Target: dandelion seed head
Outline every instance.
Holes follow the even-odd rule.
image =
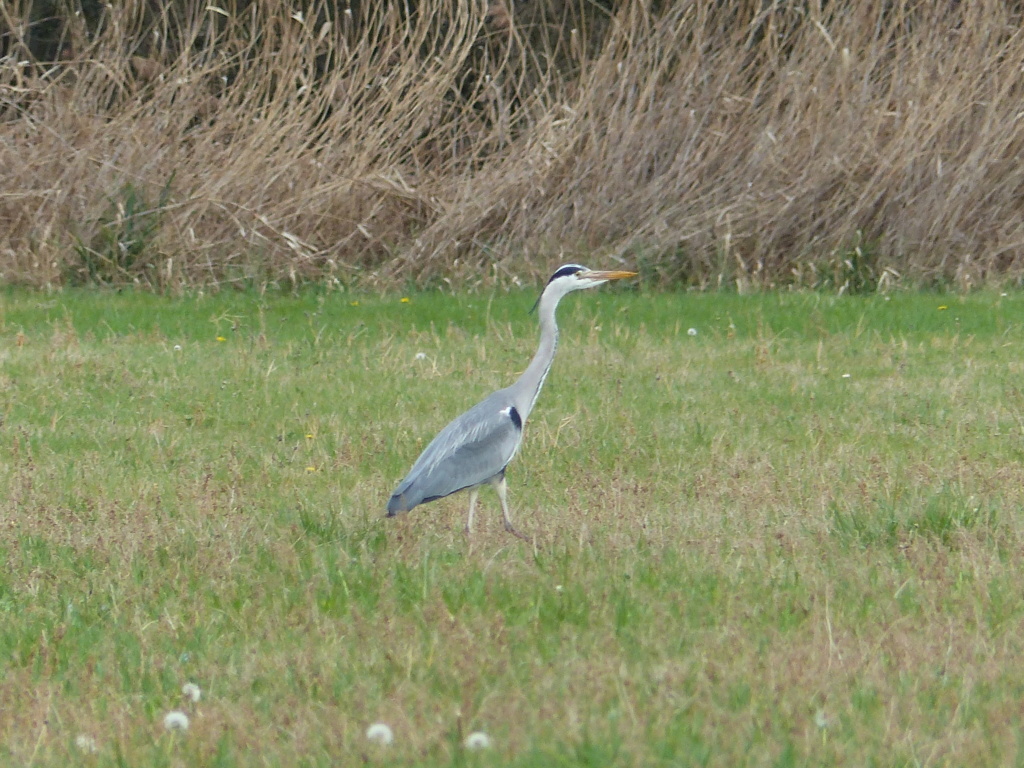
[[[692,337],[697,336],[698,332],[696,328],[692,327],[688,329],[687,334]]]
[[[163,720],[163,724],[166,729],[170,731],[179,731],[183,732],[188,730],[189,724],[189,718],[183,711],[175,710],[167,713]]]
[[[829,721],[827,716],[824,710],[820,709],[816,711],[814,718],[815,725],[820,729],[824,729],[828,727]]]
[[[173,350],[177,352],[182,350],[182,346],[179,344],[175,344],[173,348]]]
[[[385,746],[390,745],[394,739],[393,733],[390,727],[384,723],[378,722],[369,726],[366,732],[366,738],[371,742]]]
[[[418,352],[415,356],[415,360],[424,360],[428,357],[427,356],[424,352]]]
[[[843,379],[847,379],[851,378],[851,374],[849,373],[845,373],[841,375]]]
[[[98,749],[97,743],[93,737],[83,734],[76,736],[75,743],[76,748],[82,752],[90,754],[96,753]]]
[[[192,682],[188,682],[182,686],[182,693],[184,697],[193,703],[198,703],[201,698],[201,690],[199,686]]]
[[[467,750],[478,750],[489,749],[492,745],[492,740],[485,732],[478,731],[469,734],[465,740],[465,746]]]

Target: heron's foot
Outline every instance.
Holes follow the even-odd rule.
[[[505,530],[510,533],[519,538],[527,542],[533,542],[530,538],[516,529],[507,519],[504,524]]]

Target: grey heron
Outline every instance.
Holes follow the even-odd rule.
[[[453,420],[433,439],[395,490],[387,506],[387,517],[409,511],[420,504],[442,498],[462,490],[469,490],[469,513],[465,531],[470,533],[480,486],[490,484],[496,489],[502,508],[505,530],[525,539],[513,526],[508,509],[505,470],[521,445],[523,429],[550,369],[556,350],[558,335],[555,314],[560,299],[572,291],[598,286],[609,281],[632,277],[638,273],[625,271],[596,271],[573,263],[561,267],[552,275],[535,305],[539,315],[540,337],[539,347],[528,367],[515,383],[492,394]]]

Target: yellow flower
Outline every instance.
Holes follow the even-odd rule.
[[[359,306],[359,301],[352,301],[351,303],[350,301],[350,306],[355,307]]]
[[[216,339],[218,342],[222,342],[226,341],[226,338],[222,336],[217,336]]]
[[[946,305],[941,305],[939,306],[938,307],[938,311],[944,311],[948,309],[948,306]]]
[[[307,466],[305,471],[308,473],[316,472],[317,471],[316,467],[312,466]]]
[[[310,433],[308,433],[305,435],[306,439],[310,439],[310,440],[314,438],[314,435]]]
[[[400,300],[401,303],[410,303],[411,299],[407,297],[402,297]]]

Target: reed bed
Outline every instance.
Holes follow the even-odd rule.
[[[207,287],[318,284],[362,288],[508,282],[544,274],[564,259],[640,266],[647,281],[695,288],[807,286],[853,292],[910,284],[970,287],[1019,282],[1024,244],[1020,103],[1024,54],[1020,12],[1011,3],[637,2],[422,0],[416,3],[179,2],[156,6],[137,0],[37,20],[40,3],[16,0],[0,13],[0,281],[47,288],[71,284],[140,285],[162,291]]]

